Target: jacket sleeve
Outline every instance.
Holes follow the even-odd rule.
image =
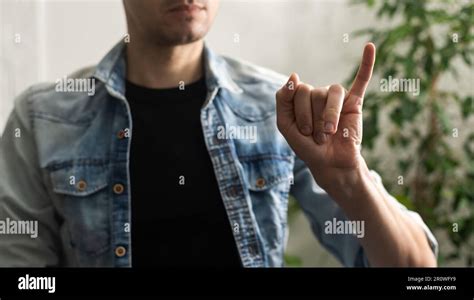
[[[59,225],[55,217],[55,210],[46,188],[43,174],[39,166],[32,124],[29,119],[28,105],[30,90],[24,93],[16,100],[14,109],[10,116],[0,141],[0,221],[4,226],[0,225],[0,267],[42,267],[58,265]],[[5,228],[14,221],[31,221],[36,222],[36,235],[33,230],[34,226],[30,227],[30,234],[11,234],[12,230]]]
[[[318,186],[306,165],[300,159],[296,158],[294,170],[294,184],[290,192],[295,197],[307,218],[309,219],[313,233],[322,245],[338,259],[344,266],[353,267],[369,267],[368,260],[361,245],[358,240],[354,235],[346,234],[325,234],[325,222],[330,221],[334,218],[338,220],[348,220],[341,208],[330,197],[322,188]],[[415,220],[423,229],[433,252],[438,255],[438,244],[434,236],[422,220],[418,213],[409,210],[401,204],[393,197],[389,195],[390,201],[395,201],[402,212],[407,214]],[[376,172],[371,171],[372,175],[377,183],[381,185],[385,193],[386,191],[382,185],[380,177]]]

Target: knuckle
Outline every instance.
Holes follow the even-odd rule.
[[[333,107],[330,107],[326,109],[324,113],[324,119],[328,119],[331,118],[333,119],[338,117],[339,115],[339,110]]]
[[[343,93],[344,91],[344,87],[343,89],[342,85],[338,84],[334,84],[329,87],[329,92],[332,93]]]
[[[358,73],[356,79],[357,80],[363,83],[365,83],[369,82],[370,78],[368,75],[364,74],[362,74]]]
[[[311,86],[305,83],[302,84],[298,86],[298,91],[306,93],[311,92],[312,88]]]

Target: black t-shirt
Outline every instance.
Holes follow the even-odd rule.
[[[132,203],[132,267],[181,266],[226,267],[239,267],[241,264],[230,224],[222,201],[210,158],[205,143],[200,120],[200,111],[208,93],[204,78],[196,82],[185,86],[184,91],[178,88],[154,89],[142,87],[129,82],[126,83],[126,97],[130,106],[133,120],[130,163]]]

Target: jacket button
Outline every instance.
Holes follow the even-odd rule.
[[[123,139],[125,135],[125,134],[124,130],[120,130],[117,134],[118,139]]]
[[[81,179],[78,183],[77,181],[76,188],[77,190],[81,192],[85,190],[87,188],[87,184],[86,181],[82,180]]]
[[[115,254],[117,257],[121,257],[125,256],[126,252],[127,252],[125,247],[121,246],[119,246],[115,248]]]
[[[258,178],[256,181],[256,186],[259,188],[263,188],[265,186],[265,182],[266,183],[264,178]]]
[[[113,186],[113,190],[115,194],[122,194],[124,190],[124,186],[121,184],[116,184]]]

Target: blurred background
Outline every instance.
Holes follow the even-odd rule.
[[[317,86],[338,83],[346,83],[352,79],[365,43],[372,40],[379,49],[374,77],[369,87],[370,93],[366,96],[363,151],[369,165],[380,173],[388,190],[403,204],[418,211],[433,230],[440,244],[439,265],[444,266],[474,266],[474,117],[474,75],[472,64],[474,50],[473,13],[472,1],[457,0],[419,1],[400,0],[360,1],[330,0],[221,0],[220,12],[207,39],[208,44],[217,52],[249,61],[285,74],[298,71],[303,81]],[[107,51],[126,34],[125,20],[121,0],[0,0],[0,133],[14,104],[13,98],[30,85],[45,81],[54,81],[84,66],[96,64]],[[290,201],[290,233],[286,260],[288,266],[340,266],[338,262],[321,247],[312,235],[307,222],[294,201]],[[402,92],[384,92],[379,81],[390,77],[420,79],[420,95]]]

